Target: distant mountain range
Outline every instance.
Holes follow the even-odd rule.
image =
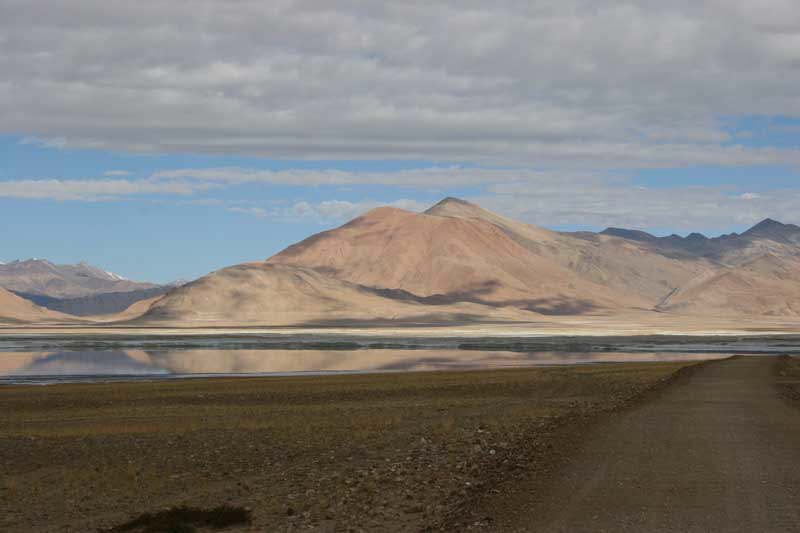
[[[800,227],[767,219],[745,232],[710,238],[698,233],[658,237],[639,230],[609,228],[601,232],[557,232],[512,220],[456,198],[446,198],[421,214],[390,207],[377,208],[333,230],[322,232],[291,246],[267,260],[225,268],[165,293],[141,300],[123,316],[139,324],[198,325],[376,324],[539,321],[554,315],[579,316],[654,313],[709,317],[800,316]],[[126,283],[104,278],[89,285]],[[152,285],[134,290],[156,290]]]
[[[123,311],[135,302],[166,293],[173,285],[163,286],[157,284],[131,281],[113,273],[85,263],[73,265],[56,264],[43,259],[29,259],[0,263],[0,286],[21,297],[50,310],[78,316],[85,316],[117,313]]]

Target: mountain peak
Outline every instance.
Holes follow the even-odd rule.
[[[742,234],[745,236],[776,237],[785,237],[793,234],[800,233],[800,227],[792,224],[785,224],[770,218],[766,218]]]
[[[445,205],[451,203],[462,205],[475,205],[458,197],[448,196],[443,199],[435,205]]]
[[[654,241],[658,239],[657,237],[649,233],[639,230],[635,230],[613,227],[608,227],[600,233],[603,234],[638,241],[647,242]]]
[[[492,214],[476,204],[454,197],[446,197],[425,211],[423,214],[441,216],[472,217],[484,218],[488,214]]]
[[[466,201],[459,198],[448,196],[435,204],[424,212],[426,214],[436,214],[442,211],[453,209],[476,208],[480,209],[479,206]]]
[[[766,218],[751,228],[752,229],[763,228],[780,227],[784,227],[785,224],[771,218]]]

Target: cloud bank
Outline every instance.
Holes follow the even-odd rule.
[[[656,167],[695,164],[726,165],[799,164],[797,149],[741,145],[748,135],[729,128],[730,116],[800,116],[800,19],[794,0],[724,0],[654,2],[649,0],[468,1],[417,2],[341,2],[289,0],[145,0],[134,3],[82,0],[44,3],[25,0],[0,0],[0,130],[51,146],[105,148],[124,151],[235,154],[290,158],[388,158],[593,168]]]
[[[312,218],[322,223],[348,220],[361,215],[372,209],[383,206],[390,206],[413,211],[421,211],[429,206],[410,199],[402,199],[391,202],[368,201],[354,202],[339,200],[330,200],[314,203],[303,201],[296,202],[288,206],[273,207],[269,209],[257,207],[242,207],[238,206],[226,208],[228,211],[263,218],[294,220]]]
[[[381,185],[401,190],[414,189],[434,198],[445,190],[477,186],[481,193],[468,198],[488,208],[524,221],[545,226],[574,226],[597,227],[616,226],[694,231],[703,228],[722,229],[754,223],[768,216],[799,224],[800,188],[768,188],[760,190],[741,185],[646,187],[639,185],[631,176],[574,171],[534,171],[503,169],[464,168],[453,166],[382,172],[359,172],[336,170],[288,170],[278,171],[232,168],[177,169],[157,172],[145,179],[25,180],[0,182],[0,197],[68,201],[109,201],[124,198],[147,198],[178,206],[218,207],[232,213],[288,222],[310,219],[324,223],[348,220],[376,207],[387,205],[415,211],[429,207],[418,199],[409,198],[388,202],[365,199],[343,199],[353,192],[335,192],[340,186]],[[300,201],[252,193],[252,187],[264,187],[267,194],[272,186],[331,186],[338,198],[318,202]],[[198,196],[202,192],[218,193],[227,190],[225,198]]]
[[[22,180],[0,181],[0,197],[27,199],[44,199],[64,201],[106,201],[128,196],[145,195],[189,195],[201,190],[208,190],[216,185],[173,181],[168,182],[164,181],[156,182],[144,180],[97,179],[91,180],[53,180]]]

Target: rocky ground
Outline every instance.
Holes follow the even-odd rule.
[[[474,503],[517,477],[547,476],[564,454],[558,447],[565,432],[579,431],[599,415],[618,408],[673,378],[687,363],[648,363],[490,371],[410,373],[317,377],[250,378],[0,388],[0,465],[0,530],[8,532],[124,530],[120,526],[145,513],[155,513],[183,506],[206,510],[225,505],[249,514],[251,523],[231,526],[230,531],[408,531],[485,528],[488,518],[476,513]],[[146,524],[124,529],[146,532]]]

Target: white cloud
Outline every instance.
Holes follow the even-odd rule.
[[[575,179],[563,178],[557,182],[544,180],[534,183],[497,184],[488,188],[486,194],[471,199],[487,208],[527,222],[547,227],[575,225],[597,228],[610,226],[677,231],[726,231],[735,226],[747,226],[769,217],[786,222],[799,223],[800,189],[771,190],[760,193],[742,193],[729,186],[684,186],[665,188],[634,186],[632,182],[609,183],[606,179]]]
[[[175,205],[186,206],[215,206],[224,205],[225,201],[215,198],[197,198],[199,199],[184,200],[176,202],[175,201]]]
[[[272,216],[287,219],[312,218],[321,221],[338,221],[352,219],[372,209],[383,206],[389,206],[414,211],[420,211],[429,207],[414,200],[406,199],[401,199],[391,202],[367,201],[354,202],[339,200],[331,200],[314,203],[303,201],[298,202],[286,207],[277,207],[272,210]]]
[[[48,9],[28,0],[0,0],[0,128],[6,133],[25,135],[53,146],[105,148],[138,151],[222,153],[294,158],[394,158],[591,168],[701,164],[742,165],[800,163],[798,150],[735,146],[720,117],[800,115],[799,6],[790,0],[758,0],[653,2],[648,0],[468,1],[369,3],[314,0],[245,0],[149,1],[131,4],[93,0],[48,3]]]
[[[409,186],[425,188],[438,188],[457,185],[480,185],[491,183],[524,180],[531,176],[550,176],[554,174],[522,170],[452,167],[434,167],[382,172],[361,172],[338,170],[314,170],[294,169],[275,171],[228,167],[229,168],[210,168],[178,169],[156,172],[151,176],[150,180],[191,180],[232,185],[250,183],[305,186],[371,184],[397,186]]]
[[[123,170],[111,170],[104,172],[104,176],[109,177],[123,177],[131,175],[131,172]]]
[[[0,181],[0,197],[32,199],[48,199],[64,201],[96,201],[111,200],[126,196],[152,194],[189,195],[199,190],[204,190],[217,187],[213,184],[172,181],[162,181],[156,182],[143,180],[139,181],[103,179],[104,180],[24,180]]]
[[[410,187],[431,190],[475,186],[482,187],[485,193],[473,199],[482,205],[525,221],[546,226],[579,225],[593,227],[616,226],[684,230],[723,230],[732,226],[749,224],[768,217],[799,223],[800,189],[758,192],[728,185],[712,186],[677,186],[654,188],[643,187],[626,174],[561,169],[555,170],[492,169],[452,166],[381,172],[352,172],[333,170],[301,170],[269,171],[235,168],[182,169],[156,173],[151,180],[192,180],[221,185],[253,184],[306,186],[364,184]],[[271,209],[268,216],[285,219],[314,218],[325,220],[341,220],[351,218],[379,204],[375,202],[328,201],[317,204],[301,202]],[[420,210],[426,207],[410,200],[408,206],[395,203],[398,207]]]
[[[739,193],[727,187],[696,187],[652,188],[637,186],[626,180],[611,182],[600,178],[592,180],[584,176],[565,177],[555,180],[542,176],[539,180],[491,186],[484,195],[466,198],[496,212],[527,222],[547,227],[581,226],[599,229],[610,226],[682,232],[703,231],[713,234],[729,231],[734,227],[745,227],[769,217],[786,222],[799,223],[800,190],[789,189],[760,193]],[[350,220],[374,208],[387,205],[413,211],[421,211],[431,206],[412,199],[403,199],[392,202],[331,200],[319,202],[302,201],[269,207],[229,207],[229,211],[288,223],[309,220],[327,224]]]
[[[161,203],[185,206],[216,206],[234,213],[286,222],[312,220],[324,223],[346,221],[380,205],[389,205],[417,212],[429,207],[418,200],[407,199],[385,202],[358,198],[358,184],[393,186],[397,192],[411,189],[433,191],[472,187],[484,191],[471,199],[488,208],[524,221],[549,227],[571,225],[594,227],[614,226],[712,232],[750,224],[769,217],[788,222],[800,223],[800,188],[758,188],[732,185],[645,187],[626,174],[567,170],[490,169],[453,166],[379,172],[355,172],[335,170],[300,170],[270,171],[236,168],[182,169],[158,172],[149,178],[140,180],[25,180],[0,182],[0,197],[86,201],[99,201],[144,195],[159,196]],[[237,193],[236,186],[243,185],[265,185],[265,192],[274,185],[303,187],[333,185],[341,198],[314,202],[275,197],[267,199],[248,190],[248,196]],[[225,199],[212,197],[176,199],[170,197],[227,188]]]
[[[316,203],[300,201],[284,206],[278,206],[267,209],[255,207],[228,207],[227,211],[250,215],[260,218],[267,218],[282,219],[286,221],[295,221],[305,219],[312,219],[322,222],[341,221],[354,218],[374,208],[384,206],[390,206],[413,211],[419,211],[428,207],[416,201],[408,199],[403,199],[390,202],[368,201],[353,202],[341,200],[329,200]]]
[[[267,217],[269,214],[266,210],[262,208],[252,207],[228,207],[227,210],[231,212],[249,215],[261,218]]]

